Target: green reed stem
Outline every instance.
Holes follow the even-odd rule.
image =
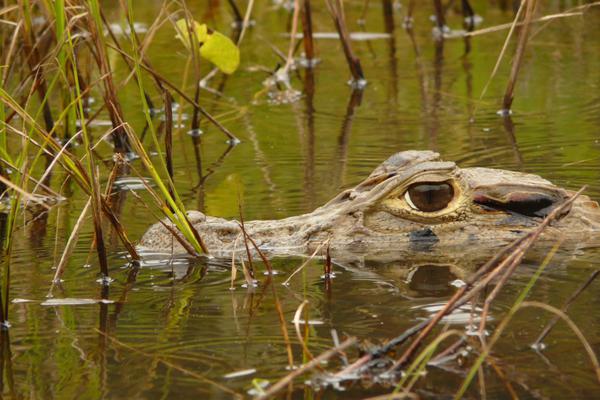
[[[12,157],[9,155],[7,147],[7,136],[6,127],[4,123],[6,116],[5,110],[5,106],[3,102],[0,102],[0,119],[1,123],[0,124],[0,150],[2,157],[6,157],[9,162],[12,162]]]
[[[523,290],[522,290],[507,314],[500,323],[494,332],[488,344],[484,346],[483,350],[469,371],[466,377],[454,397],[455,400],[462,398],[466,392],[472,380],[495,344],[503,332],[514,315],[519,309],[521,305],[555,254],[562,243],[560,239],[552,248],[546,256],[541,264],[537,269]]]
[[[104,279],[109,276],[108,265],[102,230],[102,215],[101,194],[99,190],[99,185],[94,156],[91,149],[92,146],[85,121],[85,115],[83,110],[83,106],[75,53],[70,31],[67,31],[67,43],[72,70],[76,101],[77,112],[81,121],[82,137],[87,160],[87,171],[90,178],[92,201],[92,209],[94,225],[96,244],[100,265],[101,273]]]
[[[162,207],[163,211],[168,217],[177,227],[198,253],[205,253],[207,248],[199,241],[185,215],[185,207],[176,190],[173,182],[169,175],[167,165],[162,153],[160,144],[156,130],[153,123],[149,106],[146,99],[143,81],[140,64],[143,62],[139,53],[139,44],[133,30],[133,12],[131,0],[127,0],[127,8],[128,22],[132,31],[130,35],[134,61],[133,66],[137,80],[139,91],[139,95],[143,106],[143,110],[153,143],[159,155],[158,157],[160,172],[156,168],[143,146],[137,137],[130,136],[132,143],[166,200],[169,207]],[[165,179],[161,178],[161,174],[167,177]]]

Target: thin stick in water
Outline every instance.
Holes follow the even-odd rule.
[[[334,21],[335,26],[341,41],[344,52],[352,77],[353,86],[359,88],[363,87],[366,82],[359,58],[355,55],[350,43],[350,39],[347,28],[344,12],[343,4],[341,0],[325,0],[330,13]]]
[[[524,53],[526,48],[532,18],[534,13],[537,0],[523,0],[528,2],[524,18],[524,25],[519,35],[519,39],[508,82],[503,101],[503,108],[502,113],[509,115],[514,98],[514,91],[519,72],[522,65]]]
[[[306,61],[307,61],[306,65],[307,69],[312,67],[315,59],[313,34],[312,19],[311,7],[310,0],[302,0],[303,6],[301,15],[303,31],[303,41],[305,53]]]

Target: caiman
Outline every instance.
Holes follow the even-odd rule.
[[[506,244],[539,224],[544,217],[573,194],[536,175],[498,169],[480,168],[459,168],[454,162],[442,161],[438,153],[430,151],[404,151],[393,155],[381,164],[363,181],[354,187],[342,192],[326,204],[309,213],[278,220],[259,220],[244,222],[245,229],[262,251],[269,255],[307,255],[326,243],[334,257],[374,257],[380,259],[398,258],[402,254],[425,253],[472,252],[489,246]],[[587,240],[591,232],[600,230],[600,211],[598,203],[581,194],[545,231],[544,238],[555,239],[561,235],[576,242]],[[245,252],[241,228],[238,221],[209,216],[197,211],[189,211],[187,216],[214,256],[231,256],[232,251]],[[184,248],[164,225],[170,222],[164,221],[153,226],[145,233],[139,244],[140,248],[154,252],[185,253]]]

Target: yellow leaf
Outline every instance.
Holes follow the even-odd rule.
[[[184,19],[179,19],[176,23],[176,29],[178,33],[176,37],[182,41],[185,46],[189,49],[191,45],[191,42],[189,34],[188,22]],[[197,23],[196,21],[192,21],[191,23],[193,31],[195,32],[198,43],[203,43],[207,40],[208,36],[208,29],[206,25]]]
[[[206,24],[200,24],[196,21],[192,21],[193,29],[200,47],[200,55],[217,66],[223,72],[227,74],[233,73],[239,65],[240,59],[239,49],[233,41],[226,36],[216,31],[209,32]],[[176,22],[177,38],[181,40],[185,46],[189,49],[191,48],[191,42],[189,34],[188,25],[185,19],[181,19]]]
[[[209,34],[207,40],[202,45],[200,49],[200,55],[213,63],[223,72],[227,74],[233,73],[239,65],[240,59],[239,49],[230,38],[218,32],[215,31]]]

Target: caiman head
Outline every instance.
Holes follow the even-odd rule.
[[[304,254],[312,252],[317,246],[326,243],[338,258],[346,254],[386,254],[391,258],[394,254],[443,252],[449,249],[475,249],[483,245],[502,245],[536,226],[551,212],[573,194],[536,175],[489,168],[458,168],[454,162],[440,161],[439,154],[429,151],[405,151],[393,155],[374,170],[368,178],[353,188],[345,191],[323,206],[310,213],[280,220],[249,221],[245,224],[247,232],[262,249],[271,254]],[[583,238],[600,229],[600,210],[597,203],[581,195],[571,206],[563,211],[548,229],[547,238],[562,234],[566,237]],[[241,251],[244,247],[238,222],[207,216],[199,212],[190,212],[189,217],[212,253],[219,255],[230,254],[234,248]],[[182,252],[183,249],[164,226],[156,223],[142,238],[140,245],[151,250]]]

